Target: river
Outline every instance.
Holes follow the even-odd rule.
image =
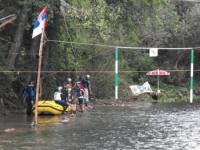
[[[94,108],[82,114],[78,112],[77,117],[73,117],[67,122],[62,121],[64,116],[58,116],[38,117],[39,126],[35,127],[31,125],[32,119],[21,113],[15,113],[15,114],[0,118],[0,150],[22,149],[27,150],[81,150],[79,149],[88,150],[131,150],[200,150],[200,105],[178,104],[163,105],[159,104],[143,103],[137,103],[139,104],[128,106],[94,106]],[[5,129],[14,129],[6,133]]]

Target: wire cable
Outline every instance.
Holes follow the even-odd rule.
[[[88,43],[72,42],[67,41],[53,40],[47,40],[47,42],[63,43],[73,44],[80,45],[96,46],[102,47],[113,48],[125,49],[140,50],[148,50],[152,48],[157,48],[155,47],[128,47],[124,46],[110,45],[95,43],[96,44]],[[185,47],[179,48],[163,47],[159,47],[156,49],[161,50],[190,50],[194,48],[195,49],[200,49],[200,47]]]
[[[41,71],[41,73],[71,73],[75,72],[80,73],[85,73],[83,72],[88,73],[113,73],[116,71],[114,70],[97,70],[99,71],[93,70],[76,70],[78,71],[67,70],[65,71],[55,70],[53,71]],[[28,71],[20,70],[4,70],[0,71],[0,73],[37,73],[37,71],[27,70]],[[137,71],[133,70],[135,71],[129,70],[121,70],[123,71],[119,71],[119,73],[146,73],[150,70]],[[189,68],[188,70],[166,70],[164,71],[173,72],[190,72]],[[194,70],[194,72],[200,72],[200,69],[196,69],[198,70]]]

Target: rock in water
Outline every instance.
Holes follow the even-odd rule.
[[[65,118],[65,119],[60,122],[66,123],[64,122],[69,122],[69,118]]]
[[[8,132],[6,133],[11,132],[15,131],[15,128],[8,128],[3,130],[5,131],[3,132]]]

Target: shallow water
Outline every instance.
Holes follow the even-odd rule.
[[[134,106],[123,107],[105,106],[96,106],[91,110],[83,114],[77,114],[77,117],[72,118],[67,122],[62,122],[64,116],[56,116],[40,117],[38,121],[39,125],[36,127],[31,126],[32,118],[27,117],[23,114],[17,114],[5,117],[0,119],[0,150],[9,149],[20,149],[31,150],[33,149],[42,150],[46,149],[51,150],[63,150],[67,149],[72,150],[87,149],[106,149],[111,150],[116,149],[153,150],[200,150],[200,109],[199,105],[182,105],[178,104],[174,105],[154,105],[147,103],[141,103]],[[4,132],[8,128],[13,128],[16,130],[9,132]]]

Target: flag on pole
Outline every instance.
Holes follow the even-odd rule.
[[[149,56],[152,57],[157,57],[158,55],[158,48],[150,48],[149,51]]]
[[[40,14],[39,15],[34,25],[34,27],[32,37],[33,38],[42,33],[42,31],[46,26],[46,17],[47,7],[44,7]]]

